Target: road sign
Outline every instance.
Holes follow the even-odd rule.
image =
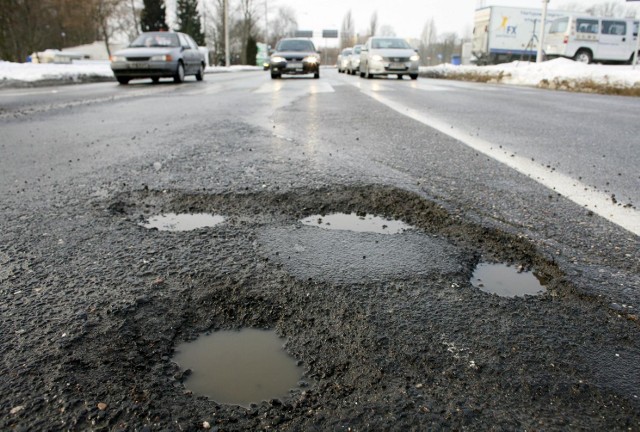
[[[313,37],[313,33],[312,31],[304,30],[296,30],[295,33],[295,37],[307,38],[311,38]]]
[[[338,30],[323,30],[322,33],[322,37],[326,39],[327,38],[338,38]]]

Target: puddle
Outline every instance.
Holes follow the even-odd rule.
[[[315,215],[301,220],[302,224],[333,230],[345,230],[359,232],[367,232],[385,234],[397,234],[413,228],[411,226],[400,221],[390,220],[368,214],[364,216],[360,216],[355,213],[348,214],[342,213],[337,213],[328,215]]]
[[[249,408],[252,403],[287,397],[290,390],[298,388],[298,382],[302,379],[303,371],[283,349],[283,341],[272,331],[253,329],[246,329],[239,331],[221,331],[208,335],[203,335],[193,342],[183,343],[176,348],[175,362],[184,370],[189,368],[192,372],[183,384],[195,394],[206,396],[217,403],[237,405]]]
[[[149,229],[155,228],[161,231],[188,231],[203,228],[216,226],[225,220],[224,216],[201,213],[195,214],[182,214],[168,213],[150,217],[148,222],[141,225]]]
[[[518,272],[518,268],[501,264],[493,264],[481,263],[476,268],[472,277],[472,285],[477,288],[485,292],[496,294],[503,297],[520,297],[526,295],[537,295],[542,293],[545,289],[542,283],[535,274],[529,271]]]

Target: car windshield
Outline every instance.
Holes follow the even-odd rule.
[[[373,39],[372,44],[372,49],[411,49],[411,46],[403,39],[393,39]]]
[[[284,40],[279,43],[277,47],[277,51],[304,51],[308,52],[315,51],[314,45],[311,41],[305,40]]]
[[[353,54],[360,54],[361,52],[361,46],[356,46],[358,47],[354,47],[353,52]]]
[[[345,55],[350,55],[352,51],[351,49],[345,49],[342,54]]]
[[[130,47],[179,47],[180,45],[179,40],[177,34],[172,33],[160,32],[155,33],[144,33],[139,36],[131,43]]]

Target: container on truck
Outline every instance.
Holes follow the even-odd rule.
[[[493,6],[476,9],[474,22],[473,41],[473,54],[477,64],[495,64],[524,59],[536,59],[540,30],[542,23],[542,9]],[[553,10],[547,10],[547,23],[552,20],[566,16],[572,12]]]

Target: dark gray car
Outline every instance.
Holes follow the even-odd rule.
[[[187,34],[175,32],[146,32],[137,37],[127,48],[116,52],[111,57],[111,68],[116,78],[120,84],[126,84],[132,79],[151,78],[155,84],[162,78],[166,77],[173,78],[176,83],[182,83],[186,75],[194,75],[199,82],[204,79],[205,59],[194,40]]]
[[[271,78],[275,79],[280,78],[284,74],[314,74],[315,79],[320,78],[320,56],[312,41],[308,39],[298,38],[287,38],[279,41],[274,52],[270,58],[270,62]]]

